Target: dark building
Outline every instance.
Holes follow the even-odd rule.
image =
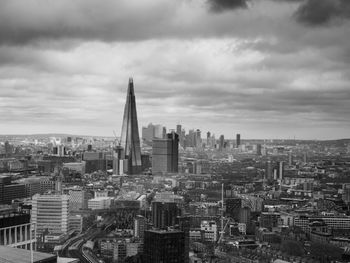
[[[225,147],[224,135],[221,135],[219,139],[219,149],[220,151],[224,149]]]
[[[28,249],[30,248],[30,214],[18,212],[13,207],[0,207],[0,246],[7,245]],[[0,261],[1,263],[1,256]]]
[[[211,134],[208,130],[207,134],[206,143],[208,147],[210,144],[210,140]]]
[[[257,155],[261,156],[262,154],[262,145],[261,144],[257,144]]]
[[[152,220],[154,227],[159,228],[164,228],[172,226],[174,226],[176,223],[177,216],[180,216],[180,210],[175,202],[162,202],[154,201],[156,202],[152,202]]]
[[[143,171],[152,167],[151,159],[149,154],[143,154],[141,155],[142,165],[142,169]]]
[[[185,263],[187,258],[185,244],[185,236],[184,232],[180,231],[171,231],[153,230],[145,231],[144,246],[144,263],[162,263],[166,262],[179,263]]]
[[[13,150],[13,146],[7,141],[6,141],[4,146],[5,148],[5,157],[7,157],[7,158],[12,156]]]
[[[235,220],[238,221],[239,219],[239,217],[240,211],[242,207],[242,200],[239,198],[229,198],[225,200],[226,208],[226,214],[227,214]]]
[[[184,144],[184,137],[182,131],[182,127],[179,123],[176,127],[176,133],[178,134],[179,138],[179,143],[182,147]]]
[[[251,209],[248,207],[243,207],[245,208],[241,208],[239,212],[239,223],[245,223],[247,227],[247,229],[250,224],[251,220]]]
[[[240,134],[236,134],[236,146],[238,149],[239,145],[241,145],[241,141]]]
[[[277,180],[282,180],[284,176],[284,162],[282,161],[278,161],[274,169],[275,170],[274,173],[276,178],[273,179]]]
[[[136,101],[134,92],[134,88],[133,79],[130,77],[129,81],[126,102],[124,110],[124,114],[122,127],[121,138],[121,145],[124,149],[122,159],[128,159],[128,174],[137,174],[141,172],[141,156],[140,139],[139,135],[137,115],[136,106]]]
[[[180,216],[177,218],[178,222],[179,230],[183,232],[184,232],[185,238],[185,263],[189,262],[189,246],[190,240],[189,235],[191,224],[191,217],[189,216]]]
[[[266,228],[270,230],[273,228],[278,226],[279,218],[280,220],[280,215],[279,213],[269,212],[262,212],[260,216],[260,227]]]
[[[265,175],[265,179],[271,181],[273,179],[273,175],[272,162],[271,160],[267,160],[266,164]]]
[[[168,134],[166,139],[153,139],[152,162],[152,170],[153,174],[158,173],[164,173],[169,172],[174,173],[178,172],[178,152],[179,138],[178,134],[173,132]]]
[[[102,152],[96,152],[88,151],[83,153],[83,159],[85,162],[85,172],[87,173],[91,173],[97,171],[106,171],[107,167],[106,155]]]
[[[25,185],[23,184],[15,184],[11,183],[11,178],[8,176],[1,176],[0,174],[0,204],[11,204],[12,200],[16,199],[25,198],[26,196]]]

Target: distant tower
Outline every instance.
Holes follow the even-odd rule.
[[[128,174],[137,174],[141,172],[141,157],[140,140],[139,136],[137,115],[136,108],[136,103],[134,91],[133,79],[131,77],[129,80],[127,96],[125,105],[121,136],[121,145],[124,149],[122,159],[128,159]]]
[[[225,145],[224,135],[221,135],[219,139],[219,150],[222,151],[224,149]]]
[[[238,149],[239,145],[241,145],[240,136],[240,134],[236,134],[236,146]]]

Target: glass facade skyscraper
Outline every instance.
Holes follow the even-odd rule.
[[[121,138],[121,145],[124,149],[122,159],[128,159],[128,174],[137,174],[141,172],[141,158],[140,139],[139,135],[137,115],[133,79],[130,77],[129,81],[126,102],[124,110],[124,114],[122,127]]]

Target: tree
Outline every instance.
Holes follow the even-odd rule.
[[[319,259],[323,262],[327,262],[331,260],[340,260],[342,256],[343,250],[340,248],[330,244],[324,243],[311,242],[310,252],[312,256]]]
[[[302,245],[300,242],[292,240],[283,240],[281,246],[281,251],[288,254],[288,255],[295,256],[300,256],[304,255],[304,250]]]

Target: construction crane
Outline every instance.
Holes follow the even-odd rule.
[[[113,130],[114,138],[115,136],[114,145],[117,146],[121,146],[121,143],[116,134],[115,130]]]

